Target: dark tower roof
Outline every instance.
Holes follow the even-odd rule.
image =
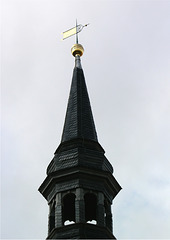
[[[76,56],[76,63],[73,72],[72,82],[71,87],[70,94],[68,102],[67,110],[66,114],[64,127],[61,141],[62,143],[76,138],[92,140],[97,142],[97,135],[94,122],[91,108],[87,89],[86,85],[83,71],[81,67],[80,60],[80,56]]]
[[[47,173],[54,172],[54,171],[78,166],[85,166],[89,168],[93,168],[108,171],[112,173],[113,169],[111,165],[107,159],[104,155],[105,151],[99,143],[98,141],[89,98],[85,80],[83,70],[82,71],[80,56],[76,54],[75,59],[75,66],[73,72],[72,82],[70,92],[67,108],[64,126],[62,135],[61,142],[55,153],[54,159],[51,162],[47,170]],[[62,162],[61,159],[66,159]],[[97,154],[97,160],[95,156],[96,156]]]
[[[121,189],[121,187],[112,174],[114,169],[104,154],[105,152],[98,141],[87,89],[83,72],[80,61],[80,57],[83,53],[83,47],[79,43],[72,46],[72,53],[75,58],[75,66],[73,72],[72,82],[70,92],[61,142],[55,153],[53,158],[47,168],[47,175],[40,187],[39,190],[48,202],[49,206],[48,239],[115,239],[112,228],[112,216],[111,209],[112,201]],[[72,221],[71,225],[66,225],[66,221]],[[96,221],[96,224],[89,224],[92,220]]]

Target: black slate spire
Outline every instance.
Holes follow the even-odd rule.
[[[113,167],[105,156],[105,151],[98,142],[88,94],[80,59],[84,51],[82,45],[76,43],[72,48],[72,53],[75,58],[75,65],[68,104],[63,132],[60,144],[55,152],[54,156],[47,168],[47,175],[39,189],[40,192],[48,202],[49,207],[48,224],[48,234],[47,239],[115,239],[113,232],[111,207],[112,201],[121,189],[121,187],[112,174],[113,174]]]
[[[81,57],[77,55],[75,58],[75,66],[73,72],[72,82],[71,87],[70,94],[68,102],[67,110],[66,114],[64,127],[61,141],[62,143],[76,138],[81,139],[92,140],[97,142],[97,135],[94,122],[91,108],[87,89],[86,85],[83,71],[81,67],[80,58]]]

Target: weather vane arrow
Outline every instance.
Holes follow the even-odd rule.
[[[63,35],[63,39],[61,40],[65,40],[65,39],[74,35],[76,35],[76,42],[78,45],[78,33],[82,31],[83,28],[89,25],[89,23],[84,25],[81,24],[77,25],[77,19],[76,22],[76,26],[62,33]]]

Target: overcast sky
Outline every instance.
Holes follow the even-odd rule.
[[[82,24],[91,23],[79,34],[79,39],[85,50],[82,60],[82,64],[89,93],[99,141],[106,152],[106,156],[114,168],[114,176],[123,188],[113,201],[114,235],[119,239],[158,239],[170,238],[170,1],[144,1],[85,0],[2,0],[1,4],[2,10],[2,111],[2,189],[1,194],[2,206],[1,210],[2,238],[7,239],[45,239],[47,235],[48,207],[46,200],[38,193],[38,188],[46,177],[46,169],[56,149],[60,143],[74,64],[74,60],[70,50],[75,41],[74,37],[61,41],[61,33],[75,25],[75,18]]]

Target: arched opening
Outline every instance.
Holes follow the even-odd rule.
[[[86,222],[92,224],[96,225],[97,223],[97,221],[95,220],[91,220],[93,221],[88,221]]]
[[[86,222],[94,224],[96,224],[97,218],[96,219],[97,205],[97,199],[95,195],[91,193],[87,193],[87,195],[86,193],[84,197],[85,203],[85,218]]]
[[[73,224],[76,222],[67,220],[64,222],[64,225],[68,225]]]
[[[67,225],[72,223],[75,222],[75,195],[71,193],[69,194],[67,194],[63,199],[63,221],[64,225]]]

